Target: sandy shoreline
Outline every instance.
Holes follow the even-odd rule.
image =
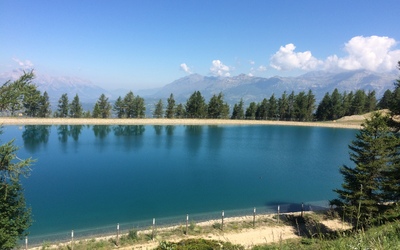
[[[290,239],[300,238],[296,229],[292,226],[282,222],[279,224],[273,213],[272,214],[258,215],[257,216],[256,224],[261,223],[263,221],[270,221],[270,224],[264,225],[259,225],[254,228],[244,228],[236,230],[228,230],[227,232],[215,230],[212,232],[207,232],[194,235],[185,235],[165,234],[159,237],[157,236],[155,240],[149,240],[145,242],[139,242],[132,245],[126,246],[114,247],[122,250],[135,249],[140,250],[149,249],[153,249],[158,246],[160,241],[178,242],[184,239],[194,238],[198,239],[201,238],[210,240],[227,241],[235,244],[239,244],[245,247],[245,249],[250,249],[257,245],[274,243]],[[350,224],[344,223],[337,219],[330,220],[324,219],[319,222],[331,230],[337,231],[345,230],[351,228]],[[253,219],[253,216],[239,216],[233,217],[225,218],[224,222],[228,225],[230,223],[238,223],[243,222],[252,223]],[[76,245],[80,241],[92,241],[93,239],[97,241],[107,241],[111,239],[116,239],[116,235],[105,236],[77,239],[75,242]],[[170,226],[157,228],[157,234],[162,235],[162,232],[169,232],[182,229],[182,225],[177,225],[175,226]],[[203,228],[221,222],[220,220],[210,220],[197,223],[195,225]],[[48,249],[59,249],[59,247],[71,245],[71,240],[67,242],[59,243],[54,242]],[[151,234],[151,229],[139,230],[137,234]],[[41,245],[29,248],[32,250],[38,250],[43,249]],[[300,212],[281,214],[282,216],[287,215],[295,215],[299,216]],[[314,212],[305,212],[309,214]],[[119,236],[125,235],[124,233]]]
[[[334,128],[361,129],[361,121],[345,122],[306,122],[284,121],[249,120],[214,119],[153,119],[149,118],[139,119],[115,119],[111,118],[107,119],[87,118],[46,118],[4,117],[0,117],[0,124],[3,125],[271,125],[294,126],[325,127]]]

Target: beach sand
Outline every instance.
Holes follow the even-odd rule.
[[[362,118],[355,120],[332,121],[326,122],[307,122],[285,121],[250,120],[213,119],[168,119],[164,118],[158,119],[151,119],[147,118],[141,119],[121,119],[109,118],[105,119],[91,118],[42,118],[10,117],[0,117],[0,124],[5,125],[271,125],[294,126],[330,127],[331,128],[342,128],[357,129],[361,128]]]
[[[296,239],[300,238],[295,228],[295,227],[282,223],[278,224],[273,214],[266,215],[257,215],[256,226],[255,228],[246,228],[234,230],[230,230],[226,232],[219,230],[214,230],[211,232],[195,235],[189,235],[163,234],[160,232],[171,232],[182,227],[180,226],[174,226],[157,228],[157,233],[164,236],[160,237],[157,236],[155,240],[150,240],[146,242],[137,243],[129,246],[114,247],[115,249],[126,250],[142,250],[153,249],[158,246],[160,241],[178,242],[184,239],[203,239],[223,241],[241,245],[245,247],[245,249],[250,249],[257,245],[276,243],[290,239]],[[350,225],[346,223],[344,225],[339,219],[328,220],[324,219],[319,222],[324,225],[332,231],[338,231],[350,229]],[[254,217],[250,216],[241,216],[239,217],[231,217],[225,218],[224,223],[238,223],[243,222],[252,223]],[[196,226],[204,228],[208,226],[209,227],[215,223],[220,223],[220,220],[212,220],[196,223]],[[65,243],[55,243],[47,248],[45,249],[57,249],[62,246],[70,246],[71,242]],[[257,226],[258,221],[265,221],[267,220],[274,221],[276,222],[272,225],[264,226],[266,225]],[[100,237],[95,238],[96,241],[114,239],[115,241],[116,235]],[[149,235],[151,234],[151,230],[142,230],[137,233]],[[87,239],[77,239],[75,242],[92,240],[94,238],[89,238]],[[295,213],[280,214],[283,215],[294,215],[299,216],[300,212]],[[39,250],[43,248],[39,247],[28,248],[34,250]],[[305,212],[309,214],[313,212]]]

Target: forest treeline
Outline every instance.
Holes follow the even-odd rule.
[[[195,91],[184,104],[177,104],[171,92],[166,104],[161,99],[155,104],[152,112],[153,118],[191,118],[269,120],[302,121],[316,121],[335,120],[345,116],[362,114],[376,110],[389,108],[391,104],[400,97],[400,93],[387,90],[378,102],[375,91],[368,91],[360,90],[340,93],[336,88],[332,93],[327,92],[317,106],[313,90],[289,93],[285,92],[278,98],[273,93],[269,98],[265,98],[259,102],[252,102],[246,107],[242,99],[231,108],[224,99],[223,93],[214,94],[207,103],[200,91]],[[34,72],[27,72],[19,79],[13,82],[9,81],[0,86],[0,111],[4,114],[12,116],[23,115],[30,117],[108,118],[112,117],[123,118],[144,118],[146,114],[146,105],[144,99],[130,91],[123,97],[119,96],[113,104],[103,93],[94,105],[93,110],[83,110],[78,94],[76,94],[70,103],[67,92],[59,98],[56,111],[52,112],[47,92],[41,93],[33,82]]]

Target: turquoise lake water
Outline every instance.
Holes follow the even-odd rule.
[[[340,187],[343,179],[338,170],[341,165],[350,164],[348,146],[358,130],[309,127],[275,126],[181,126],[5,126],[1,137],[3,143],[13,138],[20,148],[18,156],[24,158],[31,156],[38,160],[32,167],[31,177],[23,180],[27,202],[32,208],[34,223],[30,230],[30,237],[44,239],[50,235],[66,235],[73,229],[77,231],[112,226],[118,223],[134,226],[154,218],[168,218],[185,217],[187,213],[192,215],[255,208],[259,211],[278,204],[298,204],[304,202],[325,201],[336,197],[332,189]]]

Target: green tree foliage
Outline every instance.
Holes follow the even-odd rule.
[[[390,103],[392,99],[392,93],[389,89],[385,91],[382,97],[379,101],[377,105],[378,108],[381,109],[389,109],[390,107]]]
[[[24,197],[23,189],[19,179],[23,176],[28,176],[30,171],[29,167],[32,163],[32,159],[21,160],[16,155],[18,148],[13,145],[13,140],[0,146],[0,249],[12,249],[17,246],[18,240],[27,234],[25,232],[31,224],[30,213],[31,215],[30,209],[27,208]]]
[[[295,119],[301,121],[305,121],[308,119],[309,115],[307,109],[308,103],[308,99],[304,91],[301,92],[295,96],[294,109]]]
[[[343,107],[342,103],[343,101],[342,96],[339,92],[337,88],[335,88],[330,98],[330,102],[328,110],[328,119],[331,120],[336,120],[343,116],[344,112],[343,111]]]
[[[186,112],[184,107],[183,104],[178,104],[175,110],[175,118],[185,118],[186,116]]]
[[[125,96],[123,100],[124,114],[126,118],[134,118],[137,116],[135,108],[135,97],[132,91],[129,91]]]
[[[249,120],[254,120],[256,119],[257,105],[255,102],[251,102],[249,105],[249,106],[246,110],[245,114],[245,118]]]
[[[204,97],[201,95],[200,91],[195,91],[189,98],[186,103],[185,108],[186,117],[189,118],[206,118],[207,112],[207,105],[206,105]]]
[[[232,114],[231,119],[244,119],[244,103],[242,99],[241,99],[238,104],[236,104],[234,105]]]
[[[4,111],[8,112],[12,115],[15,115],[16,112],[21,110],[24,106],[24,96],[25,98],[26,105],[29,109],[31,107],[28,105],[33,105],[32,100],[33,102],[33,97],[37,96],[36,90],[37,92],[36,86],[32,84],[32,80],[34,79],[34,75],[33,71],[25,72],[20,78],[13,82],[9,81],[3,84],[0,88],[0,111]],[[32,106],[32,111],[36,113],[36,108]],[[29,91],[33,91],[32,93]],[[40,97],[40,91],[39,94]]]
[[[280,98],[278,100],[278,113],[281,120],[285,120],[287,118],[288,114],[289,105],[286,91],[284,91],[284,92]]]
[[[42,118],[49,117],[50,117],[51,113],[50,103],[49,101],[49,97],[46,91],[45,91],[41,97],[40,96],[39,103],[39,108],[38,117],[44,117]]]
[[[93,119],[94,118],[101,118],[101,113],[100,108],[98,103],[97,102],[94,106],[92,114]]]
[[[39,101],[41,96],[40,92],[35,85],[31,84],[25,87],[23,94],[23,106],[25,110],[25,115],[29,116],[30,117],[37,117],[40,109],[40,105]]]
[[[67,93],[64,93],[60,98],[58,102],[57,116],[63,118],[68,117],[69,109],[69,102]]]
[[[389,104],[390,109],[392,116],[396,116],[400,115],[400,77],[399,77],[394,84],[395,86],[395,88],[392,94],[390,103]],[[394,122],[393,126],[400,130],[400,122],[395,120],[392,121]],[[398,63],[398,68],[400,71],[400,60]]]
[[[109,118],[111,114],[111,109],[112,107],[107,97],[103,94],[99,97],[99,98],[95,105],[95,107],[93,111],[93,117],[98,118]]]
[[[256,119],[262,120],[266,120],[267,119],[268,111],[268,101],[265,97],[259,105],[257,105],[256,114]]]
[[[327,91],[322,100],[318,106],[316,112],[316,116],[317,120],[323,121],[331,119],[331,113],[330,109],[331,105],[331,97]]]
[[[122,100],[119,98],[117,106],[114,105],[114,110],[118,111],[117,112],[117,117],[136,118],[143,118],[145,115],[145,110],[146,110],[145,106],[144,99],[139,96],[135,96],[132,91],[129,91]]]
[[[167,100],[167,105],[165,113],[166,118],[174,118],[175,114],[175,100],[173,94],[171,93],[169,98]]]
[[[229,106],[228,104],[224,102],[222,93],[220,93],[217,95],[214,94],[211,98],[208,105],[208,118],[219,119],[224,119],[228,118],[229,112]]]
[[[125,115],[125,106],[123,101],[121,97],[119,96],[115,102],[113,108],[113,109],[116,113],[118,118],[123,118]]]
[[[356,138],[349,146],[350,152],[350,158],[355,164],[354,168],[344,165],[339,172],[343,175],[344,181],[341,189],[333,190],[338,194],[339,198],[330,202],[333,204],[339,206],[346,211],[347,214],[356,219],[357,225],[367,225],[371,223],[377,215],[381,212],[380,205],[387,201],[393,201],[394,192],[398,190],[398,174],[393,175],[399,171],[399,151],[400,141],[398,137],[388,125],[389,117],[383,116],[379,113],[375,113],[371,119],[365,121],[362,128],[356,136]]]
[[[162,118],[164,114],[164,112],[163,103],[161,99],[155,104],[155,109],[153,113],[153,117],[158,118]]]
[[[138,96],[136,96],[135,101],[135,109],[136,117],[139,118],[143,118],[145,117],[145,113],[146,109],[144,99],[142,97]]]
[[[70,117],[77,118],[81,118],[83,113],[83,109],[81,104],[79,98],[78,94],[76,94],[73,100],[70,105],[69,109]]]
[[[376,92],[373,90],[374,91],[369,91],[367,95],[366,96],[365,106],[364,109],[364,113],[371,112],[376,110],[377,106]]]
[[[278,113],[278,106],[277,99],[276,99],[274,94],[273,93],[268,101],[268,108],[267,115],[269,118],[270,119],[275,119],[279,116]]]

